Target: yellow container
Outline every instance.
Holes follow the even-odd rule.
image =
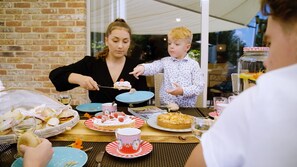
[[[264,62],[268,55],[269,48],[267,47],[244,47],[244,54],[239,58],[238,65],[238,69],[240,81],[239,83],[240,85],[240,91],[246,90],[248,88],[256,84],[257,79],[261,74],[265,72],[266,68],[264,66]]]

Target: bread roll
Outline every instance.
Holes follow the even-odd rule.
[[[62,124],[74,118],[74,112],[70,110],[63,110],[59,116],[58,114],[58,116],[60,123],[61,124]]]
[[[35,147],[41,143],[41,139],[36,135],[32,132],[25,132],[24,134],[20,135],[19,140],[18,138],[17,146],[18,154],[23,157],[23,153],[20,150],[20,145],[24,145],[32,147]]]

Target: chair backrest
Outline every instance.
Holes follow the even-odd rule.
[[[153,88],[154,86],[154,76],[146,76],[146,80],[148,88]]]
[[[202,92],[199,96],[198,94],[196,105],[196,107],[203,107],[203,94]]]
[[[240,92],[239,79],[239,74],[237,73],[233,73],[231,74],[232,88],[232,92],[236,94],[238,94]]]
[[[155,105],[159,107],[161,106],[160,101],[160,93],[159,93],[163,80],[164,75],[163,73],[159,73],[155,75],[154,76],[154,81],[155,97]]]

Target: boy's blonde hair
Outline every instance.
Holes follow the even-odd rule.
[[[171,29],[168,34],[168,38],[170,36],[172,39],[177,40],[182,39],[186,39],[189,43],[190,45],[192,42],[193,35],[192,33],[188,28],[184,27],[178,27]]]

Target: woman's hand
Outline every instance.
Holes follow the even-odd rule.
[[[99,88],[97,82],[92,79],[94,78],[87,76],[82,75],[80,74],[72,73],[70,74],[68,79],[69,83],[71,83],[81,85],[79,86],[88,90],[99,90]]]
[[[20,149],[24,154],[23,160],[24,158],[23,165],[25,167],[33,167],[31,166],[38,167],[45,167],[51,159],[54,151],[53,152],[52,143],[48,141],[50,140],[44,139],[40,139],[43,141],[36,147],[31,147],[23,145],[20,146]]]
[[[133,70],[133,71],[128,74],[130,74],[134,75],[135,78],[139,79],[139,77],[138,76],[143,74],[144,72],[144,66],[142,65],[137,65]]]

